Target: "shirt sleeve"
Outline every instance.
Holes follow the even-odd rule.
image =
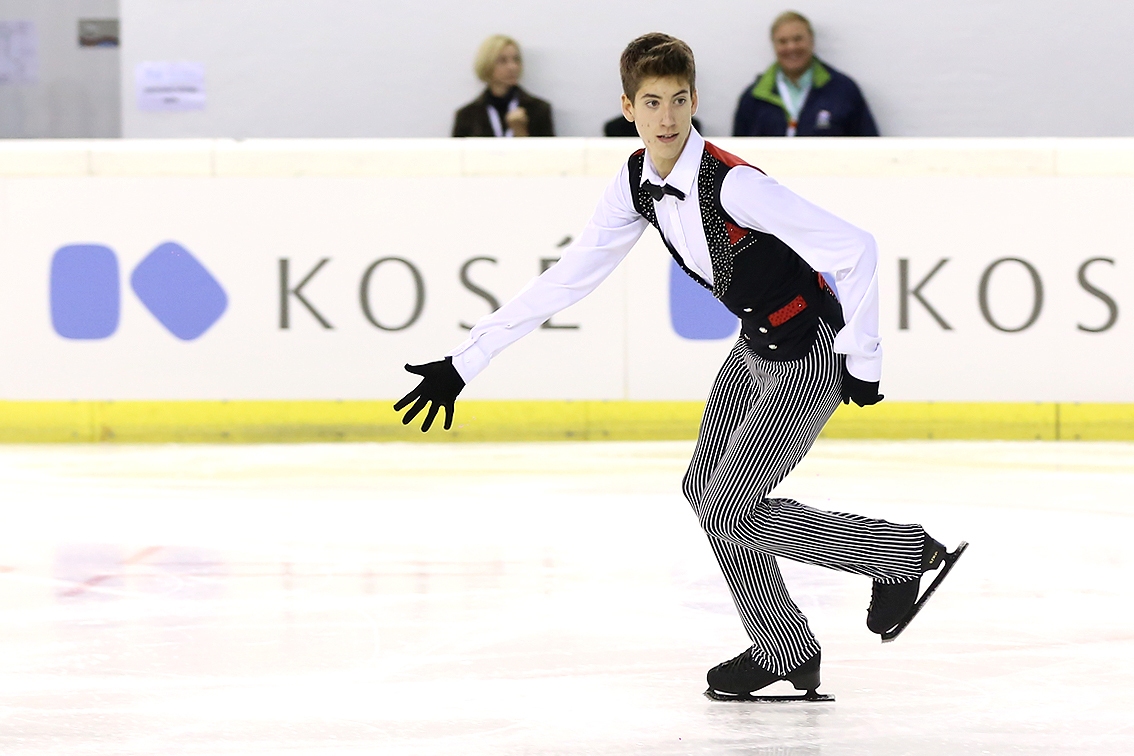
[[[642,235],[648,223],[634,208],[628,185],[628,168],[625,164],[618,176],[609,184],[592,217],[577,239],[566,249],[558,262],[532,281],[511,300],[492,313],[480,319],[471,330],[468,338],[449,354],[458,373],[467,384],[488,366],[490,360],[511,344],[532,331],[561,310],[577,302],[596,289],[614,270]]]
[[[729,171],[722,186],[721,199],[724,210],[740,225],[774,235],[787,244],[816,271],[833,274],[846,325],[835,338],[834,351],[847,355],[847,370],[862,381],[880,381],[882,353],[878,323],[877,245],[871,235],[800,197],[771,178],[748,166],[739,166]]]

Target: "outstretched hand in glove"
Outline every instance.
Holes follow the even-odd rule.
[[[841,392],[841,397],[843,404],[848,404],[852,401],[860,407],[873,405],[883,400],[884,396],[878,393],[879,382],[870,382],[859,379],[850,374],[844,366],[842,373]]]
[[[466,384],[453,365],[451,356],[443,360],[419,365],[405,365],[405,370],[422,377],[422,382],[394,405],[394,410],[399,411],[413,403],[402,419],[403,424],[408,425],[426,406],[430,405],[421,428],[422,432],[428,431],[440,409],[445,408],[444,428],[448,431],[451,427],[455,400]]]

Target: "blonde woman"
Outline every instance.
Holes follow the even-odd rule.
[[[523,67],[520,47],[514,39],[504,35],[492,35],[482,43],[475,58],[474,70],[478,78],[487,85],[483,93],[456,113],[452,135],[456,137],[503,137],[554,136],[551,108],[550,104],[525,92],[519,85]]]

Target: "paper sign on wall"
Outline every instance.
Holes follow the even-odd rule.
[[[78,39],[80,47],[111,47],[116,48],[120,45],[119,22],[118,18],[105,18],[101,19],[79,19],[78,26]]]
[[[34,21],[0,21],[0,84],[9,83],[13,84],[34,83],[38,78],[38,42]]]
[[[135,78],[137,105],[139,110],[152,112],[201,110],[205,108],[206,99],[204,79],[204,64],[197,62],[175,61],[142,61],[135,66]]]

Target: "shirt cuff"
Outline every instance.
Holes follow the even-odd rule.
[[[448,355],[452,357],[454,367],[467,386],[475,377],[487,367],[490,361],[490,357],[482,351],[476,343],[474,342],[462,346]]]
[[[846,369],[852,376],[860,380],[870,383],[875,383],[880,382],[881,374],[881,357],[866,357],[854,355],[846,355]]]

